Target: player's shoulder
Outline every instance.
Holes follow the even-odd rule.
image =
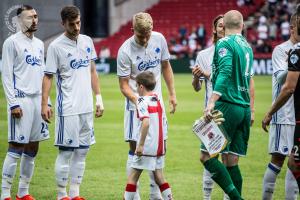
[[[154,31],[152,31],[151,36],[151,37],[159,39],[164,39],[165,38],[162,33]]]
[[[13,44],[15,41],[21,41],[18,39],[20,39],[22,35],[21,36],[21,32],[17,32],[17,33],[11,35],[7,38],[5,40],[3,44],[5,46]]]
[[[275,47],[273,51],[273,53],[283,53],[281,52],[285,53],[289,51],[289,50],[293,48],[293,43],[289,40],[287,41],[286,41],[276,46]]]
[[[123,54],[128,54],[129,50],[130,51],[132,43],[134,43],[134,36],[129,37],[131,38],[126,39],[120,47],[118,51],[118,56],[122,55]]]
[[[35,43],[36,43],[41,46],[44,46],[44,42],[40,39],[36,37],[34,37],[34,39]]]
[[[61,35],[54,39],[49,45],[49,47],[55,47],[60,45],[60,44],[64,39],[64,34],[61,34]]]
[[[86,41],[92,41],[92,38],[88,36],[83,34],[79,34],[78,36],[81,40]]]

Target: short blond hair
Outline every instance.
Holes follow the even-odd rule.
[[[135,31],[142,32],[148,32],[152,30],[153,28],[153,21],[151,15],[148,13],[143,12],[139,12],[133,16],[133,28]]]

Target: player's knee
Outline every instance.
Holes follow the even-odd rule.
[[[271,160],[271,164],[272,163],[279,167],[282,167],[286,156],[279,154],[275,153],[277,154],[272,154]]]
[[[89,150],[89,146],[83,146],[85,147],[81,146],[80,147],[74,150],[74,155],[80,157],[86,157],[87,154]]]

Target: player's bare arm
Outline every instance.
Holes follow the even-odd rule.
[[[136,149],[136,152],[135,152],[137,156],[142,156],[144,147],[145,140],[148,132],[149,126],[149,118],[144,118],[142,122],[141,129],[140,135],[141,133],[141,135],[139,143]]]
[[[53,78],[53,74],[45,74],[43,78],[42,89],[42,98],[41,113],[42,117],[47,123],[51,123],[50,120],[53,114],[52,108],[48,106],[48,101],[52,84]]]
[[[285,84],[284,84],[278,97],[270,109],[266,114],[262,122],[262,127],[267,133],[268,131],[267,126],[269,125],[273,114],[279,110],[287,101],[292,95],[294,92],[296,87],[300,72],[294,71],[289,71],[287,75],[287,78]]]
[[[255,98],[255,86],[253,77],[251,77],[250,82],[250,101],[251,117],[251,126],[253,125],[255,117],[255,110],[254,106]]]
[[[174,77],[172,68],[170,64],[169,60],[164,60],[166,61],[162,61],[161,66],[162,64],[162,73],[168,89],[169,94],[169,98],[170,112],[171,114],[175,113],[177,104],[176,94],[174,84]]]
[[[119,83],[120,89],[123,95],[136,105],[137,99],[137,97],[133,92],[129,85],[129,81],[130,77],[119,77]]]
[[[95,117],[97,118],[102,116],[104,112],[104,107],[102,98],[100,90],[100,86],[98,74],[96,70],[96,65],[94,61],[91,61],[91,79],[92,89],[96,97],[96,110]]]

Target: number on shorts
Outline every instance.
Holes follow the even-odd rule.
[[[42,122],[41,134],[42,133],[43,135],[46,131],[47,129],[48,131],[48,127],[47,123]]]

